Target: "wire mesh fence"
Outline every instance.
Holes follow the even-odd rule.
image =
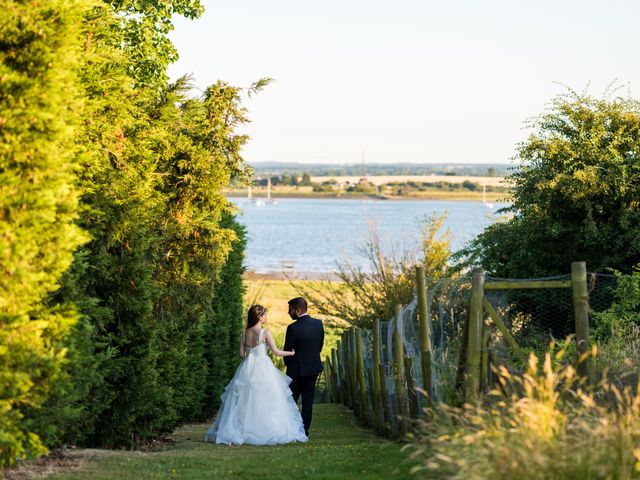
[[[411,413],[417,414],[431,402],[455,403],[464,400],[465,376],[469,375],[470,361],[465,352],[473,338],[469,331],[473,310],[471,274],[443,280],[427,291],[424,316],[428,324],[428,352],[423,349],[419,294],[399,310],[396,317],[377,323],[379,334],[373,330],[351,329],[343,334],[339,347],[327,362],[327,383],[332,385],[333,397],[354,409],[363,422],[387,432],[403,431],[398,419]],[[501,365],[516,371],[523,369],[529,351],[540,355],[549,348],[550,341],[558,342],[576,334],[576,277],[569,275],[529,279],[511,279],[483,276],[481,319],[479,372],[479,387],[487,389],[492,385],[491,366]],[[604,311],[614,302],[618,276],[594,272],[582,277],[577,283],[585,285],[591,311]]]

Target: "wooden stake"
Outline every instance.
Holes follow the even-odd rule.
[[[370,417],[367,394],[367,389],[364,366],[364,355],[362,345],[361,329],[354,329],[354,333],[356,342],[357,366],[357,377],[359,388],[359,394],[361,409],[361,418],[364,424],[368,426]]]
[[[373,396],[374,424],[377,429],[381,431],[383,429],[384,421],[384,417],[382,405],[382,381],[380,371],[380,366],[382,365],[381,358],[380,319],[374,319],[373,336]]]
[[[380,376],[382,389],[381,390],[382,424],[383,430],[387,431],[389,429],[393,430],[393,427],[387,427],[387,425],[391,425],[393,424],[390,405],[388,392],[386,388],[386,379],[384,369],[384,367],[381,363],[378,367]]]
[[[418,402],[417,393],[415,389],[415,382],[411,375],[412,363],[411,357],[405,356],[404,359],[404,367],[408,399],[409,413],[409,417],[413,418],[417,418],[418,414]]]
[[[331,352],[333,368],[335,383],[336,385],[337,403],[343,403],[342,396],[343,398],[342,386],[343,382],[340,373],[340,366],[339,362],[336,348],[333,348]]]
[[[408,413],[408,408],[405,408],[406,403],[406,392],[404,387],[405,383],[404,360],[404,351],[402,338],[400,334],[399,327],[401,321],[401,315],[402,305],[396,305],[396,327],[394,330],[394,355],[395,375],[396,397],[397,414],[400,418],[399,420],[400,432],[403,433],[406,431],[404,423]]]
[[[588,379],[589,377],[589,361],[586,357],[589,347],[589,302],[587,284],[587,277],[586,262],[573,262],[571,265],[573,298],[576,336],[577,370],[578,374]]]
[[[360,417],[362,413],[361,408],[360,399],[358,391],[357,364],[357,355],[355,335],[355,327],[352,327],[349,331],[350,364],[350,377],[352,389],[352,395],[354,407],[357,416]]]
[[[484,276],[484,271],[481,267],[473,270],[472,282],[472,286],[470,302],[469,321],[468,340],[465,375],[465,401],[474,401],[478,398],[480,381],[481,348],[483,320]]]
[[[432,389],[431,380],[432,342],[431,337],[429,317],[429,311],[427,301],[427,287],[425,275],[425,270],[424,266],[420,265],[416,267],[417,285],[418,309],[418,314],[420,330],[420,342],[421,364],[423,383],[423,389],[430,398]]]

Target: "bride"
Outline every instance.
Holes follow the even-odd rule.
[[[275,356],[293,356],[295,351],[283,351],[278,349],[270,332],[261,326],[267,321],[266,310],[262,305],[253,305],[248,312],[247,326],[241,338],[240,355],[243,359],[230,382],[226,387],[221,396],[222,403],[217,418],[205,435],[205,441],[213,443],[265,445],[281,444],[297,441],[303,442],[307,441],[301,416],[283,375],[274,365],[267,353],[267,345]]]

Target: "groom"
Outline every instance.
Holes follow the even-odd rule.
[[[308,436],[311,423],[314,394],[316,381],[323,368],[320,356],[324,340],[324,331],[322,322],[311,317],[307,312],[307,303],[304,298],[298,297],[288,301],[288,314],[295,322],[287,327],[284,347],[286,351],[295,350],[295,356],[284,357],[284,362],[287,368],[286,374],[292,379],[290,386],[295,402],[302,394],[302,410],[301,414],[306,435]]]

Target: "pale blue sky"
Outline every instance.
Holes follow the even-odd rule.
[[[246,129],[253,139],[243,152],[249,162],[263,161],[359,163],[364,150],[366,162],[412,162],[419,163],[454,162],[508,162],[514,153],[516,143],[526,138],[523,121],[541,112],[550,98],[563,90],[555,82],[561,82],[581,91],[591,82],[590,92],[599,95],[614,78],[636,95],[640,87],[640,2],[632,0],[586,1],[428,1],[326,0],[318,3],[301,0],[253,0],[204,1],[206,12],[198,21],[177,20],[171,36],[182,58],[169,70],[172,78],[184,73],[192,73],[200,89],[220,78],[238,86],[247,86],[261,77],[274,77],[275,83],[246,103],[253,123]]]

